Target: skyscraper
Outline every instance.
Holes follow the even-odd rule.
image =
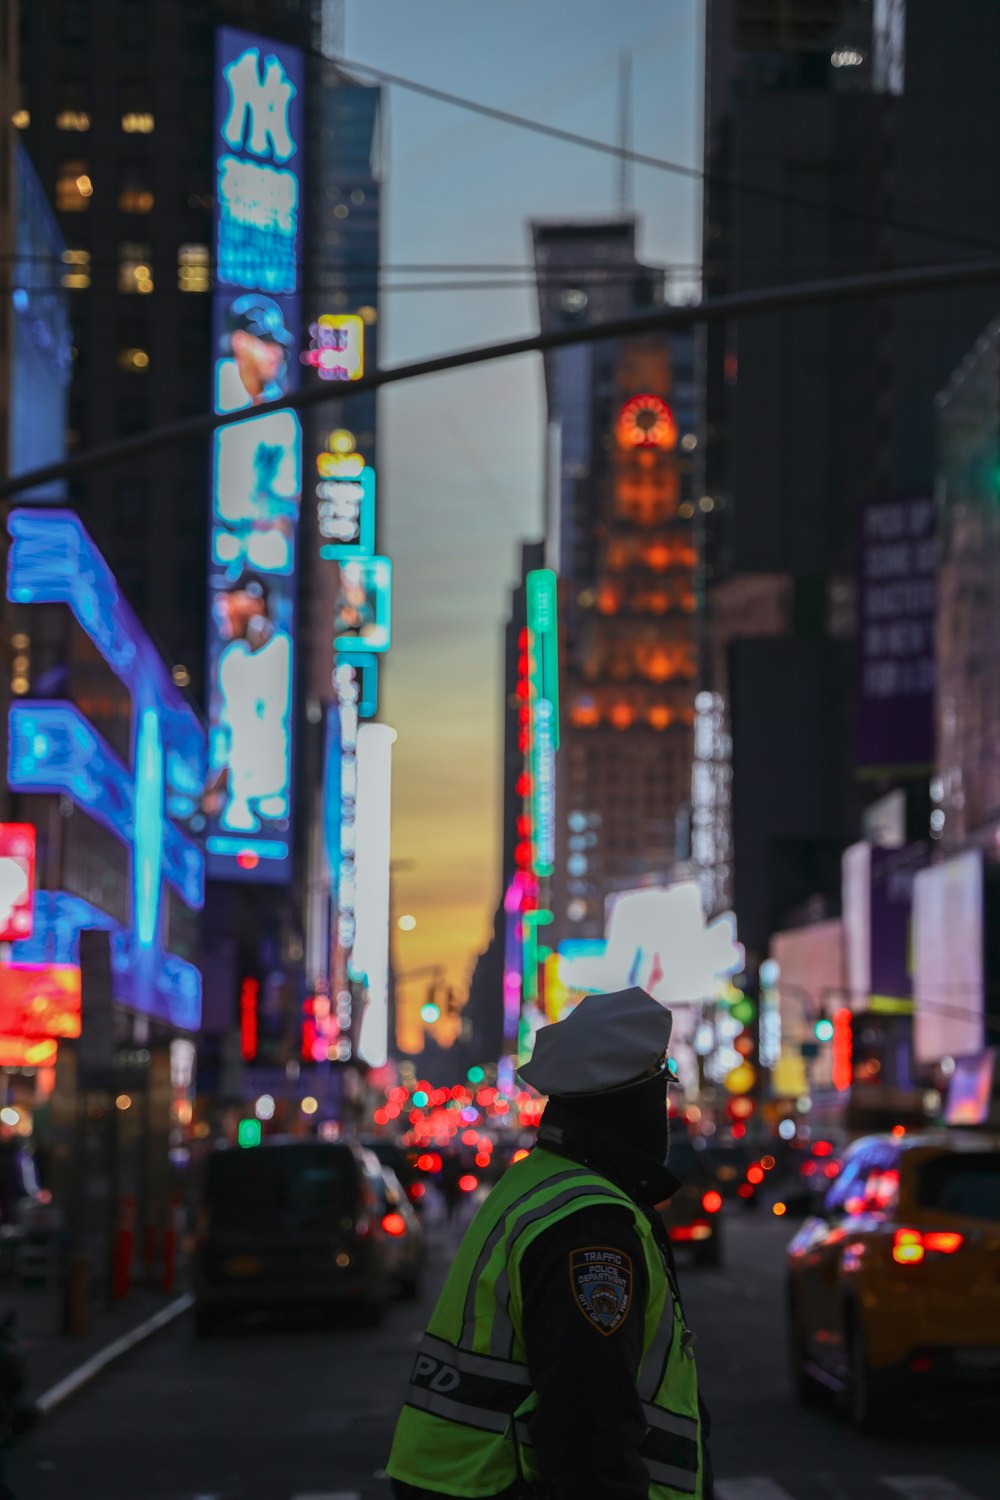
[[[689,798],[695,673],[693,503],[694,401],[693,342],[687,334],[584,344],[546,357],[551,486],[547,501],[547,560],[560,577],[562,738],[557,769],[556,855],[552,889],[553,940],[603,935],[605,898],[616,890],[668,880],[676,860],[676,816]],[[636,259],[634,219],[533,224],[542,329],[621,316],[663,302],[663,276]]]

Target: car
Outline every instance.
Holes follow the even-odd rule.
[[[408,1299],[420,1297],[422,1291],[426,1254],[426,1241],[422,1223],[415,1206],[408,1198],[394,1170],[383,1163],[381,1167],[382,1184],[379,1207],[381,1227],[386,1235],[386,1257],[388,1271],[398,1295]]]
[[[362,1146],[373,1153],[383,1165],[388,1167],[394,1172],[408,1199],[419,1212],[423,1211],[426,1188],[421,1172],[417,1167],[417,1161],[421,1154],[418,1150],[405,1147],[394,1139],[387,1137],[364,1136],[360,1139]]]
[[[936,1393],[961,1392],[974,1385],[1000,1394],[1000,1135],[933,1131],[860,1137],[845,1150],[840,1171],[828,1188],[821,1213],[805,1220],[788,1247],[786,1292],[788,1349],[792,1384],[802,1403],[812,1404],[827,1391],[835,1392],[845,1414],[858,1428],[876,1430],[890,1419],[913,1388],[934,1387]]]
[[[369,1325],[380,1323],[393,1288],[388,1234],[382,1223],[383,1177],[378,1159],[353,1142],[273,1137],[253,1147],[225,1146],[211,1152],[204,1163],[197,1213],[193,1267],[194,1313],[197,1333],[209,1336],[236,1314],[295,1308],[322,1310],[350,1303]]]
[[[715,1174],[714,1186],[726,1201],[733,1200],[746,1209],[755,1209],[758,1205],[757,1190],[764,1177],[758,1159],[745,1142],[712,1137],[706,1144],[705,1152]]]
[[[719,1266],[722,1256],[722,1195],[716,1185],[715,1173],[706,1151],[697,1149],[690,1138],[675,1131],[671,1138],[667,1167],[681,1180],[682,1186],[660,1213],[672,1244],[690,1247],[695,1265],[702,1266]]]

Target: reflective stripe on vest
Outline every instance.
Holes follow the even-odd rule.
[[[387,1472],[412,1484],[453,1493],[494,1494],[512,1485],[520,1473],[534,1478],[537,1467],[529,1430],[534,1398],[520,1331],[522,1257],[529,1244],[551,1225],[587,1205],[606,1203],[629,1208],[642,1246],[649,1287],[644,1323],[643,1356],[636,1385],[648,1426],[639,1451],[650,1475],[650,1500],[701,1494],[699,1429],[694,1365],[682,1348],[683,1323],[649,1222],[635,1204],[608,1179],[538,1148],[503,1177],[470,1226],[418,1350]]]

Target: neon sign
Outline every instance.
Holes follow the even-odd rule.
[[[32,824],[0,824],[0,941],[9,942],[29,936],[32,928],[36,843],[36,829]]]
[[[297,171],[280,168],[252,158],[270,158],[275,163],[287,163],[297,152],[290,116],[292,101],[302,92],[287,74],[285,61],[273,53],[267,55],[261,74],[259,45],[226,28],[219,35],[220,52],[227,53],[239,46],[240,54],[220,68],[229,93],[228,109],[220,128],[221,138],[235,155],[220,155],[217,170],[217,280],[228,285],[258,288],[272,292],[293,292],[297,284],[297,254],[299,183]]]
[[[558,646],[556,577],[551,569],[539,569],[528,573],[526,581],[528,622],[529,689],[530,797],[532,838],[532,869],[540,878],[553,874],[555,854],[555,753],[559,743],[558,706]]]
[[[289,878],[292,805],[295,595],[296,555],[302,474],[300,421],[293,412],[279,412],[251,418],[216,433],[213,446],[209,595],[209,773],[203,795],[210,874],[217,878],[281,882]],[[300,141],[303,135],[303,62],[300,50],[222,27],[217,36],[216,114],[218,187],[215,231],[216,277],[213,300],[214,410],[228,412],[260,405],[293,388],[298,378]]]
[[[391,638],[391,563],[388,557],[364,557],[340,563],[340,586],[334,621],[334,649],[361,652],[384,652],[389,649]]]
[[[193,965],[165,951],[163,944],[163,882],[190,910],[200,910],[204,899],[204,857],[184,828],[197,825],[205,761],[205,733],[136,618],[119,595],[115,579],[75,514],[59,510],[20,510],[9,516],[8,597],[19,604],[66,604],[128,691],[132,702],[133,737],[130,769],[73,704],[60,700],[23,699],[11,705],[8,722],[8,783],[14,790],[65,796],[129,849],[133,873],[129,924],[122,927],[85,900],[57,891],[35,891],[33,933],[13,946],[16,962],[76,965],[79,961],[79,932],[93,926],[111,930],[115,996],[123,1003],[191,1030],[200,1025],[201,975]]]
[[[632,398],[623,406],[619,415],[617,428],[619,444],[625,448],[635,448],[671,450],[676,446],[678,436],[676,420],[670,408],[662,398],[652,394],[640,394]]]
[[[357,314],[325,314],[309,327],[311,340],[309,349],[300,356],[302,363],[313,368],[322,380],[352,381],[362,378],[364,371],[364,322]]]

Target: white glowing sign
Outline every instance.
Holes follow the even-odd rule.
[[[663,1005],[698,1004],[715,996],[723,979],[745,967],[745,952],[736,939],[735,916],[727,912],[706,926],[699,886],[693,882],[682,882],[669,887],[627,892],[615,898],[611,909],[604,952],[573,957],[562,952],[561,974],[568,988],[606,993],[638,985]]]
[[[364,724],[358,731],[356,828],[357,907],[353,967],[366,976],[367,1002],[362,1020],[358,1048],[359,1056],[373,1067],[383,1066],[388,1056],[388,977],[391,779],[391,748],[397,734],[385,724]]]

